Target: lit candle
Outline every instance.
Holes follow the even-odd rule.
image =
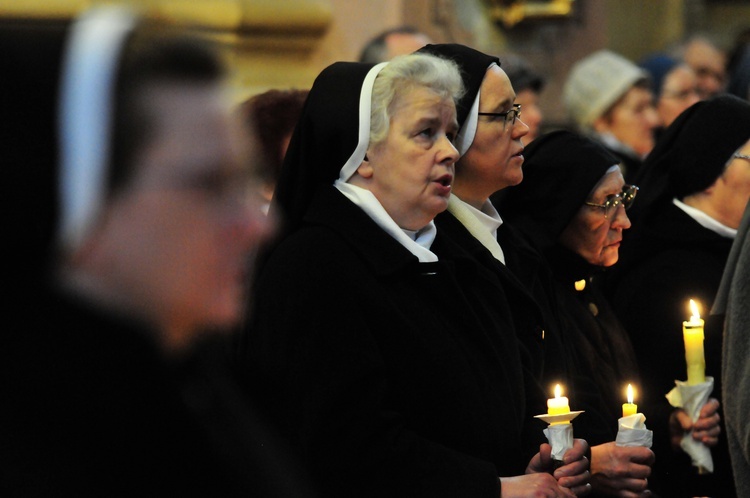
[[[554,389],[554,393],[555,397],[548,399],[547,403],[548,407],[548,415],[558,415],[563,414],[570,413],[568,398],[561,396],[562,390],[561,386],[557,384]]]
[[[622,404],[622,409],[623,417],[627,417],[633,415],[637,413],[637,405],[633,403],[634,399],[634,391],[631,384],[628,384],[627,389],[627,403]]]
[[[690,299],[690,305],[692,316],[689,321],[683,322],[683,331],[685,347],[685,354],[687,366],[687,383],[690,385],[700,384],[705,382],[704,334],[704,321],[700,317],[698,308],[694,300]]]

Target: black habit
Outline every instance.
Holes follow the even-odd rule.
[[[689,318],[689,298],[698,299],[702,305],[702,317],[706,319],[705,338],[706,374],[715,377],[713,397],[721,399],[720,371],[723,317],[707,316],[715,298],[733,240],[706,228],[673,203],[673,199],[681,199],[709,188],[723,173],[731,155],[750,138],[750,103],[732,96],[722,95],[695,104],[682,113],[665,131],[646,161],[640,185],[644,195],[634,206],[634,229],[625,236],[620,262],[606,281],[607,291],[618,315],[630,332],[643,375],[645,404],[654,423],[654,447],[659,456],[654,467],[654,489],[676,496],[710,495],[715,496],[734,496],[734,490],[724,428],[717,447],[712,450],[715,474],[696,476],[686,453],[672,451],[667,432],[668,417],[672,411],[663,396],[673,387],[675,380],[685,380],[686,374],[682,322]]]
[[[372,65],[339,62],[324,70],[314,84],[287,154],[274,206],[287,216],[287,228],[265,261],[257,281],[253,319],[243,334],[239,367],[246,371],[258,401],[313,474],[324,496],[455,497],[498,497],[500,492],[499,476],[522,475],[529,459],[522,444],[522,430],[527,417],[520,356],[508,308],[485,298],[498,292],[496,284],[462,248],[438,233],[430,249],[440,260],[424,264],[332,185],[350,156],[361,162],[365,152],[360,139],[360,91],[370,100],[364,83]]]

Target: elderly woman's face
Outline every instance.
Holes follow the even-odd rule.
[[[619,248],[622,238],[622,231],[631,227],[630,221],[626,214],[624,207],[620,204],[609,217],[605,219],[605,213],[603,209],[587,205],[582,206],[559,237],[562,245],[577,253],[592,265],[608,267],[613,265],[617,262],[619,255]],[[586,202],[597,204],[604,204],[608,196],[620,194],[625,184],[621,172],[617,170],[606,174],[596,185]]]
[[[418,230],[426,225],[438,214],[446,209],[454,176],[454,164],[459,157],[453,142],[458,129],[455,105],[450,97],[444,98],[426,87],[414,87],[398,95],[391,106],[391,115],[389,131],[384,141],[369,147],[366,158],[357,171],[361,178],[353,182],[371,191],[394,221],[403,229]]]

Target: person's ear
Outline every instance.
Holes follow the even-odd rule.
[[[357,173],[363,178],[370,179],[373,175],[373,169],[371,164],[369,160],[368,154],[365,154],[364,158],[357,170]]]

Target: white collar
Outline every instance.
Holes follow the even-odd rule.
[[[437,231],[433,221],[416,232],[402,229],[396,223],[388,214],[376,197],[368,190],[337,179],[334,183],[335,187],[352,202],[359,207],[381,228],[422,262],[433,262],[438,261],[438,257],[430,249],[431,245],[436,237]]]
[[[686,204],[675,198],[673,198],[673,204],[679,208],[703,227],[716,233],[721,236],[733,239],[737,236],[737,230],[727,226],[721,223],[702,211]]]
[[[505,264],[504,254],[497,240],[497,229],[501,226],[503,222],[499,214],[489,200],[485,201],[481,211],[468,204],[460,199],[453,193],[449,200],[448,209],[464,226],[484,247],[488,249],[497,260]]]

